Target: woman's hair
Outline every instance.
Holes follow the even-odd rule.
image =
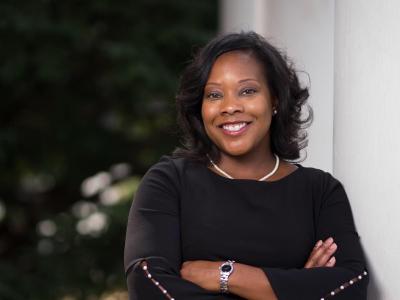
[[[219,150],[206,133],[201,114],[204,89],[212,67],[217,58],[228,51],[241,50],[251,53],[262,64],[266,79],[271,95],[275,100],[278,113],[273,117],[270,129],[271,145],[271,150],[282,159],[291,161],[300,160],[300,150],[307,146],[307,134],[304,129],[310,125],[313,116],[311,107],[306,106],[307,112],[306,118],[302,118],[302,108],[309,96],[307,87],[301,87],[296,71],[288,57],[255,32],[241,32],[219,36],[212,40],[196,54],[191,62],[184,70],[176,99],[178,123],[179,128],[182,132],[182,147],[177,148],[173,153],[173,157],[184,157],[203,162],[208,162],[207,155],[208,153],[214,161],[218,162],[220,158]]]

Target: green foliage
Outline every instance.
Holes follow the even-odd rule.
[[[141,175],[163,154],[168,153],[178,144],[175,125],[174,98],[179,74],[195,48],[202,45],[215,34],[217,22],[217,2],[210,0],[145,0],[125,1],[91,0],[85,1],[25,0],[15,1],[5,0],[0,3],[0,92],[0,299],[103,299],[106,292],[126,289],[123,271],[123,248],[126,223],[131,200]],[[92,179],[92,191],[88,182],[87,177]],[[93,190],[95,180],[99,186]]]

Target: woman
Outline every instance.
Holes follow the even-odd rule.
[[[248,32],[217,37],[204,47],[194,58],[183,74],[177,100],[179,124],[183,132],[183,148],[178,148],[171,157],[165,156],[146,173],[136,194],[129,217],[125,250],[125,264],[130,299],[198,299],[305,300],[334,298],[355,300],[366,299],[368,276],[365,270],[365,262],[348,200],[342,185],[328,173],[289,162],[300,159],[300,150],[306,146],[306,136],[303,130],[311,121],[311,110],[307,119],[301,119],[301,111],[308,97],[308,90],[300,86],[298,78],[287,58],[256,33]]]

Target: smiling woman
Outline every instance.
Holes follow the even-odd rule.
[[[207,127],[203,125],[204,109],[211,100],[222,99],[228,104],[238,104],[227,100],[232,100],[232,89],[224,98],[224,88],[232,87],[233,76],[237,77],[236,88],[242,88],[234,93],[241,93],[242,97],[256,94],[258,99],[264,97],[266,108],[270,110],[270,114],[277,114],[273,122],[268,123],[270,137],[268,141],[272,152],[287,160],[297,160],[300,156],[300,150],[307,146],[306,133],[303,129],[312,122],[312,110],[306,103],[308,96],[308,89],[301,87],[296,72],[288,58],[277,49],[254,33],[247,34],[233,34],[220,37],[213,40],[196,55],[193,61],[187,68],[182,77],[180,89],[177,97],[178,119],[179,124],[182,129],[184,147],[178,148],[175,152],[176,156],[190,157],[198,161],[207,162],[206,154],[210,154],[213,159],[218,162],[221,153],[208,134]],[[233,65],[229,64],[230,60],[235,62],[236,58],[241,58]],[[228,106],[227,114],[233,108]],[[234,67],[238,72],[230,72]]]
[[[365,300],[368,280],[363,254],[347,197],[342,185],[330,174],[314,168],[306,168],[294,162],[300,158],[300,150],[306,146],[306,134],[303,129],[311,122],[312,114],[309,108],[307,118],[302,119],[302,108],[307,108],[308,89],[300,86],[296,72],[286,57],[255,32],[224,35],[214,39],[199,52],[183,74],[177,100],[178,116],[183,138],[183,147],[177,149],[172,156],[165,156],[146,173],[135,196],[129,218],[125,249],[125,263],[130,299],[199,299],[302,300],[331,298]]]

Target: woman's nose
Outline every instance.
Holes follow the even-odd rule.
[[[233,96],[225,96],[222,102],[221,113],[222,114],[233,114],[239,112],[243,112],[243,106],[241,102],[237,97]]]

